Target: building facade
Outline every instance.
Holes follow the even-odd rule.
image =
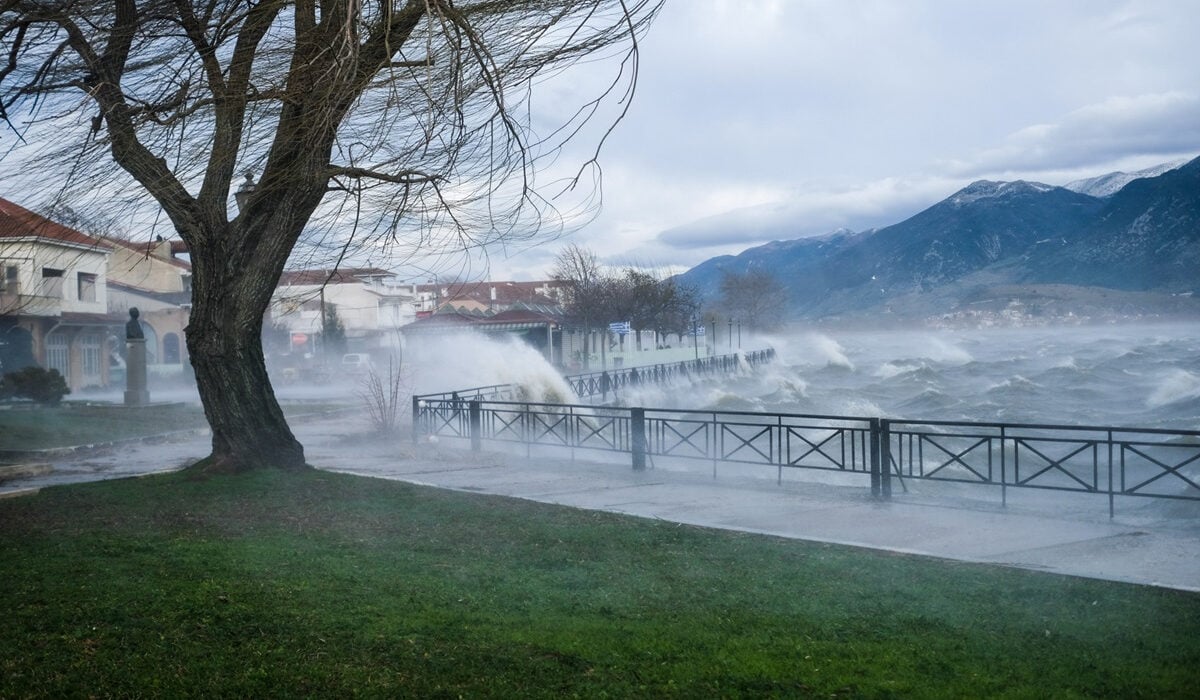
[[[59,370],[73,392],[92,387],[108,386],[110,359],[123,341],[124,318],[108,313],[107,269],[112,247],[100,240],[59,224],[0,197],[0,333],[9,358],[18,356],[12,349],[28,346],[32,360],[45,368]],[[15,366],[0,368],[4,372],[21,369]]]
[[[335,270],[306,270],[284,271],[269,308],[265,332],[273,335],[266,344],[269,356],[284,356],[324,363],[340,363],[340,352],[367,353],[381,360],[390,355],[402,355],[404,343],[399,329],[414,320],[416,292],[413,285],[398,283],[396,273],[376,268],[348,268]],[[324,336],[327,323],[332,324],[333,318],[339,322],[344,333],[344,347],[332,349]]]
[[[182,241],[158,239],[146,243],[107,238],[103,241],[113,249],[108,264],[108,308],[110,313],[122,317],[127,317],[129,308],[138,308],[142,329],[146,339],[147,365],[149,375],[164,379],[190,377],[190,367],[184,333],[189,319],[191,307],[191,264],[179,256],[187,251]]]

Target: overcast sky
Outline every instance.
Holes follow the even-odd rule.
[[[1200,3],[1196,0],[1008,0],[999,4],[964,0],[670,0],[641,44],[639,85],[630,112],[603,150],[603,209],[594,221],[564,240],[590,247],[609,263],[689,267],[715,255],[735,253],[770,240],[820,234],[842,227],[857,230],[899,222],[978,179],[1029,179],[1054,184],[1118,170],[1128,171],[1200,154]],[[561,242],[529,250],[491,251],[492,279],[545,277]],[[541,101],[571,103],[573,83],[549,85]]]

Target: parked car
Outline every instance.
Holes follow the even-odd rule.
[[[374,371],[374,365],[369,355],[364,353],[350,353],[343,355],[341,366],[344,371],[351,374],[367,374]]]

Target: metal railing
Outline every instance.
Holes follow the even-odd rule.
[[[1200,501],[1200,431],[1027,424],[884,420],[881,424],[886,462],[897,477],[999,486],[1004,504],[1011,487],[1101,494],[1108,497],[1110,516],[1114,513],[1116,496],[1137,496]]]
[[[1200,431],[989,423],[891,420],[878,418],[795,414],[661,409],[414,397],[413,440],[429,434],[469,440],[473,449],[480,450],[483,440],[525,444],[528,453],[534,445],[628,453],[634,469],[642,470],[657,457],[711,461],[714,478],[719,464],[772,466],[780,483],[785,469],[816,469],[868,476],[873,494],[890,499],[894,481],[927,480],[999,487],[1005,506],[1011,487],[1107,495],[1110,517],[1114,515],[1116,496],[1159,498],[1200,501]]]
[[[602,401],[607,400],[608,394],[616,394],[623,389],[649,384],[669,384],[683,380],[688,381],[700,377],[731,374],[748,368],[752,369],[772,362],[776,356],[773,347],[767,349],[700,358],[672,363],[641,366],[566,376],[565,379],[579,398],[588,398],[600,396]]]

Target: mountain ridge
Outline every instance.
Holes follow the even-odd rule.
[[[678,276],[679,281],[694,285],[709,304],[718,300],[720,279],[725,272],[766,271],[779,279],[787,293],[787,317],[810,320],[879,316],[899,313],[911,318],[940,318],[962,313],[985,298],[993,308],[1006,298],[1021,308],[1051,288],[1056,299],[1086,298],[1088,308],[1105,317],[1200,313],[1200,157],[1173,168],[1170,163],[1138,173],[1162,170],[1158,175],[1130,178],[1119,190],[1102,197],[1062,186],[1026,181],[976,181],[902,222],[863,232],[840,230],[818,237],[774,241],[736,254],[709,259]],[[1063,301],[1055,312],[1070,314],[1069,302]]]

